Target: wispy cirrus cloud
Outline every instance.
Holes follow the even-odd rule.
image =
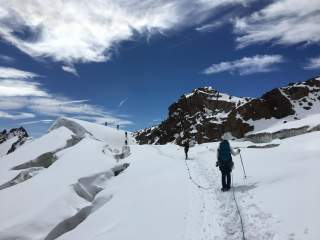
[[[196,28],[196,31],[203,32],[211,32],[219,28],[225,24],[226,23],[222,21],[219,21],[215,22],[207,24],[201,26]]]
[[[62,66],[62,69],[66,72],[70,73],[76,76],[80,76],[79,75],[76,69],[73,65],[66,65]]]
[[[43,124],[49,124],[55,121],[51,119],[41,119],[43,120],[29,121],[21,122],[18,124],[15,123],[15,125],[30,125],[42,123]]]
[[[320,56],[318,57],[308,59],[308,63],[304,66],[304,69],[309,70],[320,69]]]
[[[16,120],[21,119],[34,118],[35,116],[34,114],[30,113],[21,112],[15,113],[10,113],[2,111],[0,111],[0,118],[8,119],[12,119]]]
[[[0,79],[7,79],[5,78],[12,79],[31,79],[37,77],[38,77],[38,75],[27,71],[20,70],[15,68],[7,67],[1,67],[0,65]]]
[[[0,77],[0,96],[8,97],[13,96],[34,96],[43,97],[48,96],[48,93],[40,88],[40,84],[36,82],[31,82],[29,81],[27,82],[23,80],[11,79],[1,79]]]
[[[45,91],[40,88],[40,84],[30,80],[32,79],[38,76],[38,75],[30,72],[17,69],[8,67],[0,67],[0,96],[8,97],[11,96],[39,96],[43,97],[49,95]]]
[[[79,116],[77,115],[86,116],[93,120],[100,121],[102,118],[111,119],[116,122],[120,121],[128,124],[132,122],[111,112],[109,112],[100,106],[93,105],[89,103],[89,100],[85,99],[76,100],[60,95],[55,94],[48,91],[37,80],[39,75],[17,69],[11,68],[0,67],[0,118],[7,119],[23,119],[46,116],[57,117],[62,115],[73,116]]]
[[[15,59],[12,57],[5,55],[1,55],[0,53],[0,62],[7,63],[11,63],[15,62]]]
[[[68,64],[90,62],[101,62],[110,59],[113,51],[122,41],[132,39],[137,34],[149,36],[167,31],[175,30],[182,27],[191,25],[196,26],[216,14],[220,7],[238,4],[245,4],[254,0],[132,0],[128,1],[118,0],[93,0],[89,1],[81,0],[70,0],[66,1],[60,0],[53,1],[49,0],[36,1],[32,0],[12,0],[0,2],[0,33],[3,39],[33,57],[48,57],[56,61],[60,61]]]
[[[241,59],[232,61],[222,62],[215,64],[213,64],[202,72],[205,74],[214,74],[222,72],[226,72],[235,73],[241,75],[247,75],[255,73],[269,72],[275,70],[275,65],[284,62],[284,58],[280,55],[258,55],[251,57],[245,57]]]
[[[289,45],[301,43],[311,44],[314,43],[320,43],[320,27],[319,29],[320,21],[320,0],[314,0],[302,1],[300,0],[284,0],[280,1],[273,1],[263,9],[249,16],[237,19],[234,21],[235,31],[239,35],[236,40],[238,44],[238,47],[245,47],[252,44],[261,43],[271,41],[277,44]]]
[[[128,99],[129,98],[124,98],[126,99],[121,100],[118,105],[119,108],[123,106],[123,105]]]

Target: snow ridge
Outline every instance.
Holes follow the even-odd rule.
[[[65,117],[61,117],[57,119],[48,130],[49,132],[53,130],[61,127],[61,126],[65,127],[71,131],[77,136],[79,137],[83,137],[87,134],[92,135],[91,133],[87,131],[84,127],[72,120]]]

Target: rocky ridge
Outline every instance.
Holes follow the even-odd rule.
[[[5,129],[1,132],[0,133],[0,144],[4,144],[6,142],[11,139],[15,139],[17,140],[13,142],[7,152],[7,154],[9,154],[15,151],[17,148],[25,143],[29,136],[27,132],[23,127],[18,127],[20,128],[13,128],[8,131]]]
[[[163,144],[171,142],[180,144],[186,139],[192,139],[197,143],[216,141],[220,139],[223,133],[227,132],[231,132],[234,137],[241,138],[267,127],[271,124],[278,121],[284,122],[298,120],[312,114],[320,113],[320,77],[316,77],[303,82],[291,83],[287,86],[273,89],[267,92],[258,98],[240,98],[221,93],[211,87],[197,88],[190,93],[182,95],[178,101],[172,104],[169,108],[168,118],[156,126],[138,131],[135,134],[138,143],[143,144]]]

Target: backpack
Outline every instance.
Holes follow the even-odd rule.
[[[221,162],[227,162],[232,161],[231,150],[229,142],[227,140],[223,140],[220,144],[219,146],[218,153],[218,161]]]

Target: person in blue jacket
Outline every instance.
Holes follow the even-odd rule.
[[[222,140],[219,145],[217,152],[217,159],[216,166],[220,168],[222,180],[222,186],[221,191],[228,191],[230,190],[231,180],[231,172],[233,168],[234,164],[232,159],[232,155],[236,155],[240,153],[240,148],[236,151],[232,148],[229,142],[232,138],[232,137],[231,133],[226,133],[222,135]]]

